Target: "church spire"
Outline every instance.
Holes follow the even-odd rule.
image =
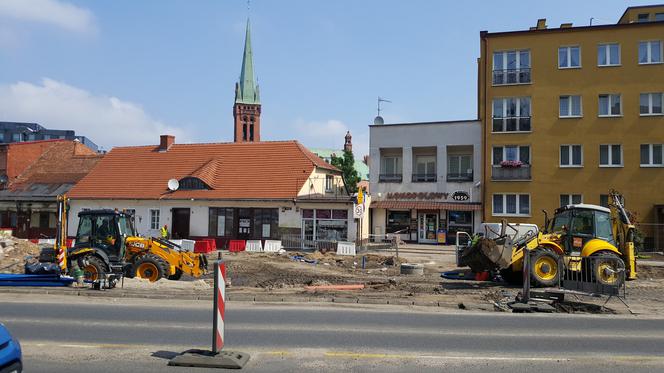
[[[259,88],[254,79],[253,62],[253,57],[251,45],[250,24],[249,18],[247,20],[245,42],[240,80],[236,86],[235,101],[237,103],[254,104],[260,104]]]

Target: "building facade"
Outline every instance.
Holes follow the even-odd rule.
[[[0,122],[0,143],[13,143],[56,139],[73,140],[77,140],[91,149],[95,151],[99,150],[97,145],[85,136],[77,136],[73,130],[65,130],[47,129],[36,123],[8,122]]]
[[[389,124],[370,125],[370,189],[372,193],[370,216],[371,233],[378,236],[389,234],[399,234],[404,241],[422,243],[439,243],[439,233],[445,232],[445,241],[451,244],[457,231],[473,233],[481,222],[481,165],[482,160],[481,137],[481,125],[478,120],[466,121]]]
[[[583,203],[606,205],[609,191],[614,188],[624,196],[627,209],[635,213],[649,245],[660,239],[656,223],[664,213],[658,205],[664,204],[664,194],[655,192],[664,184],[664,163],[662,157],[664,138],[664,114],[663,110],[664,72],[662,45],[664,38],[664,6],[630,7],[616,24],[574,27],[571,23],[550,29],[543,18],[530,30],[492,33],[484,31],[480,33],[480,42],[478,109],[483,126],[484,160],[484,220],[492,223],[505,219],[516,222],[543,222],[542,210],[552,211],[561,205]]]

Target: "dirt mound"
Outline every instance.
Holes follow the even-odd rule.
[[[39,246],[26,240],[4,235],[0,237],[0,273],[24,273],[24,266],[26,262],[36,261],[39,256],[40,252]]]
[[[664,267],[658,266],[638,265],[637,270],[637,277],[640,279],[664,279]]]
[[[164,279],[155,282],[151,282],[147,279],[133,278],[124,278],[123,283],[118,284],[118,288],[129,290],[151,289],[160,290],[203,290],[210,289],[210,287],[204,280],[182,281],[175,281]]]

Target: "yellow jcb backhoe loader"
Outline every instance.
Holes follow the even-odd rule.
[[[616,273],[625,270],[627,280],[636,279],[636,264],[634,244],[634,235],[635,227],[631,222],[622,204],[620,195],[614,191],[610,192],[609,208],[586,204],[568,205],[557,209],[552,219],[548,219],[545,212],[545,228],[536,234],[531,234],[512,242],[508,234],[503,231],[498,239],[479,238],[473,240],[473,244],[461,253],[460,264],[468,266],[476,272],[498,270],[506,281],[516,283],[522,280],[523,263],[525,250],[529,250],[530,262],[530,274],[533,285],[546,287],[558,285],[564,270],[584,273],[582,277],[595,280],[604,285],[617,285],[620,278]],[[591,265],[581,263],[583,257],[592,257]]]

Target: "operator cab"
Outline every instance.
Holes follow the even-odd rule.
[[[607,208],[595,205],[581,204],[564,206],[557,209],[551,223],[551,232],[556,233],[562,233],[562,244],[566,254],[575,256],[580,255],[582,249],[588,241],[597,238],[608,242],[615,246],[616,244],[613,234],[611,219],[611,211]]]
[[[107,209],[103,210],[87,210],[79,213],[79,224],[77,232],[75,248],[84,248],[89,247],[96,248],[104,252],[109,258],[110,262],[119,262],[124,258],[125,246],[125,237],[135,235],[131,216],[123,212]]]

